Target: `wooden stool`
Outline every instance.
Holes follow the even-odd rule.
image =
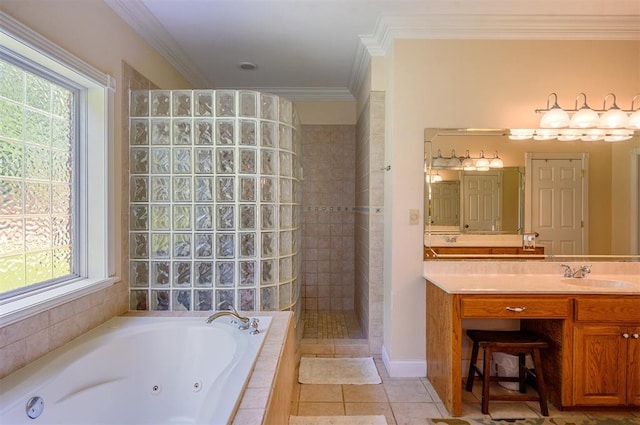
[[[476,373],[483,381],[482,400],[482,414],[488,414],[489,400],[514,401],[539,401],[542,415],[548,416],[547,394],[543,376],[540,349],[547,349],[548,343],[534,334],[522,331],[497,331],[467,330],[466,334],[473,342],[472,352],[469,369],[466,390],[471,391]],[[513,377],[491,376],[491,358],[493,352],[502,352],[517,355],[519,359],[519,377]],[[491,381],[519,382],[519,394],[490,395],[489,386]],[[531,354],[533,360],[535,380],[537,388],[538,397],[526,395],[526,380],[527,374],[532,372],[525,366],[525,354]],[[482,371],[476,365],[479,349],[483,348],[484,358]]]

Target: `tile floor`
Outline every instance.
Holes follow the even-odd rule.
[[[374,355],[374,360],[383,383],[375,385],[328,385],[296,384],[291,409],[291,415],[306,416],[384,415],[389,425],[419,425],[428,423],[427,418],[451,417],[434,390],[427,378],[391,378],[387,373],[380,356]],[[325,312],[304,313],[305,324],[300,349],[302,356],[335,357],[355,357],[368,355],[368,345],[365,340],[358,337],[359,329],[354,328],[355,316],[350,312],[329,313]],[[463,416],[477,418],[539,418],[539,404],[535,402],[503,402],[493,401],[490,405],[490,415],[483,415],[480,410],[481,387],[477,381],[472,392],[463,391]],[[562,412],[549,404],[550,416],[574,417],[578,419],[597,418],[602,417],[629,417],[640,418],[640,412]],[[508,391],[496,385],[495,391]]]

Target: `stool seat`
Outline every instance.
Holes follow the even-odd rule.
[[[548,417],[548,409],[546,388],[544,382],[540,350],[548,348],[548,343],[543,339],[532,333],[524,331],[503,331],[467,330],[466,333],[473,343],[466,388],[467,392],[472,390],[474,380],[476,373],[483,381],[482,402],[482,414],[489,414],[489,400],[526,401],[539,401],[542,415]],[[490,360],[493,352],[510,353],[518,356],[519,372],[517,377],[491,376]],[[489,391],[490,381],[496,381],[519,382],[519,394],[491,395]],[[532,396],[526,395],[526,376],[533,373],[525,366],[525,357],[528,353],[533,357],[534,373],[538,396]],[[482,370],[476,364],[480,347],[483,349],[484,357]]]

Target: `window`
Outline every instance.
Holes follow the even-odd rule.
[[[113,282],[113,218],[110,185],[111,172],[110,113],[113,102],[113,79],[77,59],[8,16],[0,12],[0,326],[7,324],[101,288]]]

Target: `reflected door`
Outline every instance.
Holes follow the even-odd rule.
[[[537,244],[545,246],[545,253],[553,255],[579,255],[585,253],[583,218],[584,200],[583,201],[584,180],[582,169],[582,161],[577,159],[531,159],[531,221],[532,225],[531,230],[538,233]]]
[[[459,201],[460,197],[459,192],[459,182],[455,181],[442,181],[437,183],[432,184],[432,224],[450,226],[459,226]]]
[[[490,175],[484,172],[477,175],[464,175],[462,180],[463,188],[464,217],[463,218],[464,231],[476,232],[479,231],[493,231],[500,230],[500,180],[497,174]]]

